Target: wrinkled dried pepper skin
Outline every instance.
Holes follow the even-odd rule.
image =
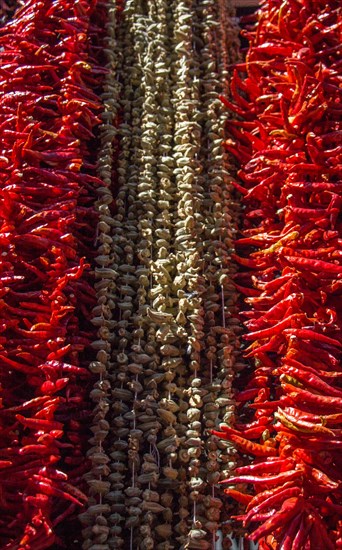
[[[0,31],[0,124],[1,128],[0,163],[0,287],[1,291],[0,390],[0,482],[1,490],[0,547],[8,549],[45,549],[58,541],[59,523],[82,508],[87,498],[79,488],[86,463],[84,456],[87,439],[86,425],[90,414],[88,394],[90,377],[85,356],[91,333],[89,315],[95,296],[90,284],[90,267],[97,215],[93,206],[96,187],[102,186],[93,169],[94,157],[88,145],[98,123],[101,106],[92,88],[100,85],[102,71],[93,65],[87,50],[92,30],[90,18],[95,0],[25,2],[12,19]]]
[[[245,62],[236,67],[231,86],[232,100],[223,99],[225,106],[243,120],[227,123],[228,139],[224,145],[236,158],[241,167],[239,188],[245,205],[245,214],[234,257],[241,267],[236,283],[250,309],[241,314],[247,329],[245,354],[254,364],[253,374],[241,382],[237,393],[238,413],[248,418],[248,423],[238,422],[235,430],[222,430],[221,437],[233,441],[242,454],[255,458],[254,463],[237,471],[236,477],[227,480],[228,484],[248,483],[252,489],[246,515],[241,516],[246,525],[252,518],[260,524],[250,535],[251,540],[259,540],[261,548],[335,548],[340,546],[341,528],[339,507],[341,503],[341,362],[341,218],[341,140],[340,91],[341,65],[339,58],[341,19],[337,2],[306,1],[268,0],[259,11],[255,28],[247,33],[250,43]],[[249,498],[229,488],[227,494],[242,503]],[[256,430],[265,425],[265,432]]]

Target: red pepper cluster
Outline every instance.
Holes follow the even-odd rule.
[[[243,193],[245,207],[242,235],[236,242],[237,252],[235,258],[242,268],[236,283],[250,309],[243,313],[248,331],[245,337],[247,343],[246,356],[254,361],[253,373],[236,397],[239,423],[217,434],[235,443],[242,454],[255,457],[254,462],[237,469],[235,477],[226,481],[230,484],[248,484],[252,489],[249,495],[232,488],[226,493],[247,506],[247,512],[241,517],[253,541],[258,540],[261,549],[278,548],[290,550],[342,548],[342,477],[342,369],[341,365],[342,289],[341,203],[342,199],[341,164],[342,157],[341,52],[341,20],[339,1],[305,0],[268,0],[262,4],[255,29],[247,32],[250,44],[245,63],[237,66],[231,85],[232,101],[223,101],[240,119],[226,123],[230,137],[225,144],[241,165],[239,190]]]
[[[55,529],[66,518],[81,507],[87,499],[79,488],[83,473],[88,467],[84,457],[87,437],[85,422],[89,417],[89,372],[86,368],[85,355],[90,339],[90,311],[95,302],[95,293],[89,282],[89,266],[86,262],[93,252],[97,217],[94,207],[95,188],[102,184],[95,175],[91,150],[95,127],[99,122],[100,101],[91,88],[97,87],[99,70],[87,53],[87,40],[91,31],[90,18],[96,2],[91,0],[27,0],[11,22],[0,30],[0,124],[1,140],[0,163],[0,213],[1,233],[0,292],[1,296],[0,377],[1,398],[0,409],[0,546],[8,550],[45,549],[58,540]]]

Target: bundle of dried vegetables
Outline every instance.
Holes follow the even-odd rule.
[[[234,271],[230,257],[238,206],[232,199],[227,158],[221,147],[223,112],[218,96],[226,90],[227,66],[238,57],[237,30],[232,23],[231,12],[224,3],[160,0],[156,2],[132,0],[125,3],[116,34],[114,61],[117,85],[105,96],[120,112],[118,152],[115,160],[119,187],[114,215],[107,212],[99,224],[99,235],[105,234],[105,247],[101,244],[100,262],[105,262],[111,284],[100,283],[94,322],[100,324],[106,306],[105,338],[95,342],[103,359],[92,362],[91,369],[102,374],[107,383],[94,390],[99,399],[95,412],[94,434],[103,434],[103,445],[92,439],[93,453],[104,461],[100,472],[97,467],[87,476],[91,492],[89,508],[81,517],[85,548],[133,548],[166,550],[173,548],[212,548],[221,519],[221,502],[215,495],[214,485],[226,476],[235,464],[233,446],[209,435],[208,429],[230,421],[233,410],[231,383],[237,343],[235,309],[235,291],[230,279]],[[106,134],[111,140],[118,119],[109,117]],[[229,43],[231,47],[231,58],[226,49]]]
[[[180,424],[180,459],[179,475],[182,490],[179,513],[181,521],[177,526],[180,535],[177,539],[184,548],[210,548],[217,529],[221,505],[210,489],[220,478],[220,472],[235,463],[224,444],[220,451],[212,437],[208,440],[208,428],[228,418],[221,416],[228,410],[216,406],[231,404],[229,372],[221,367],[225,364],[223,342],[228,343],[230,330],[227,326],[227,302],[224,288],[229,282],[231,265],[229,261],[230,221],[227,226],[226,212],[230,209],[230,194],[228,185],[224,196],[220,194],[227,177],[225,161],[221,148],[221,139],[218,121],[220,110],[218,95],[222,90],[223,85],[218,74],[222,53],[219,48],[223,41],[219,33],[217,13],[213,1],[200,4],[185,2],[176,4],[174,34],[176,55],[172,66],[175,73],[174,98],[176,143],[175,147],[177,196],[176,240],[176,278],[179,314],[176,320],[183,326],[183,356],[181,378],[185,378],[181,398],[184,411]],[[209,155],[214,177],[208,175]],[[206,461],[207,449],[210,453],[211,461]],[[233,310],[229,307],[229,319]]]
[[[98,217],[94,245],[96,249],[95,262],[95,278],[96,304],[91,311],[91,321],[97,336],[91,345],[95,353],[94,359],[89,365],[89,369],[94,376],[95,381],[90,397],[94,405],[91,429],[93,435],[89,440],[90,447],[87,452],[87,456],[91,463],[91,468],[84,477],[88,485],[88,509],[79,516],[83,527],[82,536],[84,540],[82,548],[93,548],[99,545],[108,549],[107,541],[111,535],[108,520],[110,508],[105,499],[110,490],[109,474],[110,450],[109,433],[110,391],[111,387],[109,376],[111,357],[111,332],[116,323],[113,319],[116,313],[115,293],[116,289],[115,279],[117,275],[112,265],[116,257],[113,248],[113,240],[111,234],[113,223],[114,196],[117,192],[115,164],[118,146],[117,127],[120,116],[119,96],[122,87],[117,78],[117,67],[120,54],[120,46],[117,37],[121,8],[116,2],[107,2],[102,5],[103,16],[99,15],[99,5],[96,14],[96,20],[105,21],[106,36],[100,39],[100,51],[104,56],[104,66],[106,70],[101,97],[103,108],[98,136],[97,174],[102,183],[96,190],[97,195],[95,205]],[[96,48],[95,39],[92,48]]]

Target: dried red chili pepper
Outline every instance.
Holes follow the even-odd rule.
[[[287,469],[287,467],[293,467],[293,461],[290,459],[279,459],[277,456],[274,460],[266,462],[262,462],[241,467],[238,467],[234,472],[240,475],[243,474],[263,474],[278,473]]]
[[[213,430],[211,432],[212,434],[227,440],[233,441],[238,447],[242,452],[254,456],[260,456],[265,457],[272,456],[276,456],[276,451],[272,446],[268,444],[261,445],[257,443],[254,443],[244,438],[233,433],[224,432],[220,432]]]
[[[311,388],[323,394],[342,398],[342,392],[338,389],[323,381],[320,377],[305,369],[300,369],[295,367],[288,364],[284,364],[283,366],[278,369],[279,373],[283,373],[288,374],[296,379],[301,382],[307,384]]]
[[[342,404],[341,399],[337,397],[327,396],[316,394],[298,387],[292,386],[291,384],[283,383],[282,386],[284,390],[294,402],[300,404],[300,403],[305,404],[316,405],[319,409],[327,410],[342,411]]]
[[[297,497],[293,497],[285,500],[282,505],[280,509],[277,513],[272,515],[270,519],[268,520],[251,534],[249,537],[252,540],[257,540],[275,531],[279,527],[283,527],[287,523],[291,522],[293,517],[301,510],[304,505],[303,499]]]
[[[244,493],[242,493],[234,489],[225,489],[224,492],[225,494],[234,498],[239,503],[247,505],[252,499],[253,498],[249,495]]]
[[[244,524],[246,525],[253,520],[255,514],[274,505],[278,505],[284,497],[285,499],[299,496],[301,493],[301,489],[297,487],[289,487],[280,492],[267,498],[257,506],[253,507],[253,509],[248,512],[244,517]]]

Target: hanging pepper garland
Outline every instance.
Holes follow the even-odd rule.
[[[0,544],[5,549],[43,549],[57,541],[58,526],[83,507],[88,497],[79,489],[82,476],[89,467],[84,458],[87,441],[86,425],[90,418],[88,361],[84,354],[93,336],[89,319],[95,296],[89,281],[89,265],[84,257],[91,260],[97,214],[93,206],[95,190],[102,183],[95,176],[89,142],[94,139],[94,127],[99,123],[100,101],[91,89],[103,69],[88,64],[87,40],[90,30],[90,14],[96,3],[84,2],[32,2],[28,1],[0,32],[1,95],[0,99],[1,151],[0,199],[1,203],[1,339],[0,362],[1,405],[0,414],[1,499]]]
[[[255,31],[246,33],[250,41],[245,63],[237,66],[231,84],[232,101],[222,98],[227,107],[238,115],[241,121],[227,121],[228,138],[224,145],[241,165],[239,189],[242,193],[245,209],[241,237],[236,240],[237,253],[235,257],[242,267],[236,283],[250,309],[242,313],[247,331],[245,356],[254,361],[254,370],[247,383],[237,394],[239,423],[217,434],[236,444],[241,453],[255,458],[254,462],[236,470],[236,475],[225,481],[230,484],[246,484],[252,487],[250,496],[227,488],[227,495],[247,504],[246,513],[239,517],[248,529],[251,539],[259,541],[260,548],[339,548],[342,544],[340,459],[341,435],[341,324],[340,291],[341,223],[339,215],[341,202],[341,130],[339,76],[340,33],[341,21],[337,2],[286,2],[268,1],[260,8]]]

